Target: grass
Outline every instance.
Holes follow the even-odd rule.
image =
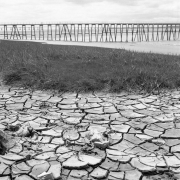
[[[0,74],[2,74],[5,84],[10,85],[18,85],[30,88],[43,89],[50,89],[62,91],[80,91],[84,92],[91,91],[106,91],[110,92],[133,91],[143,91],[147,92],[160,91],[166,89],[172,89],[180,87],[180,56],[154,54],[152,53],[145,53],[133,52],[125,50],[112,49],[108,48],[86,47],[74,46],[44,45],[40,43],[30,42],[3,41],[0,41]]]

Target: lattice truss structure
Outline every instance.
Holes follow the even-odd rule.
[[[179,40],[180,32],[180,24],[153,24],[143,23],[139,24],[111,23],[113,24],[105,23],[77,23],[75,24],[0,24],[0,39],[6,39],[39,40],[61,41],[92,42],[130,42],[153,41],[162,41]]]

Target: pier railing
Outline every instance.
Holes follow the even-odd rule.
[[[76,23],[61,24],[0,24],[0,39],[6,39],[37,40],[42,40],[59,41],[92,42],[130,42],[153,41],[164,41],[179,40],[180,34],[180,23],[175,24],[173,23],[164,24],[162,23],[140,23],[136,24],[126,23]]]

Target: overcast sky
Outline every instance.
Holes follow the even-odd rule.
[[[9,23],[11,22],[15,23],[38,22],[180,22],[180,0],[0,0],[0,23]]]

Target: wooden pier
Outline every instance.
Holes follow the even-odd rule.
[[[12,39],[27,40],[39,40],[60,41],[64,41],[87,42],[130,42],[153,41],[172,41],[179,40],[180,34],[180,23],[174,24],[176,23],[170,23],[166,24],[160,23],[139,23],[135,24],[129,23],[66,23],[68,24],[62,23],[55,24],[0,24],[0,39],[9,39],[14,40]]]

